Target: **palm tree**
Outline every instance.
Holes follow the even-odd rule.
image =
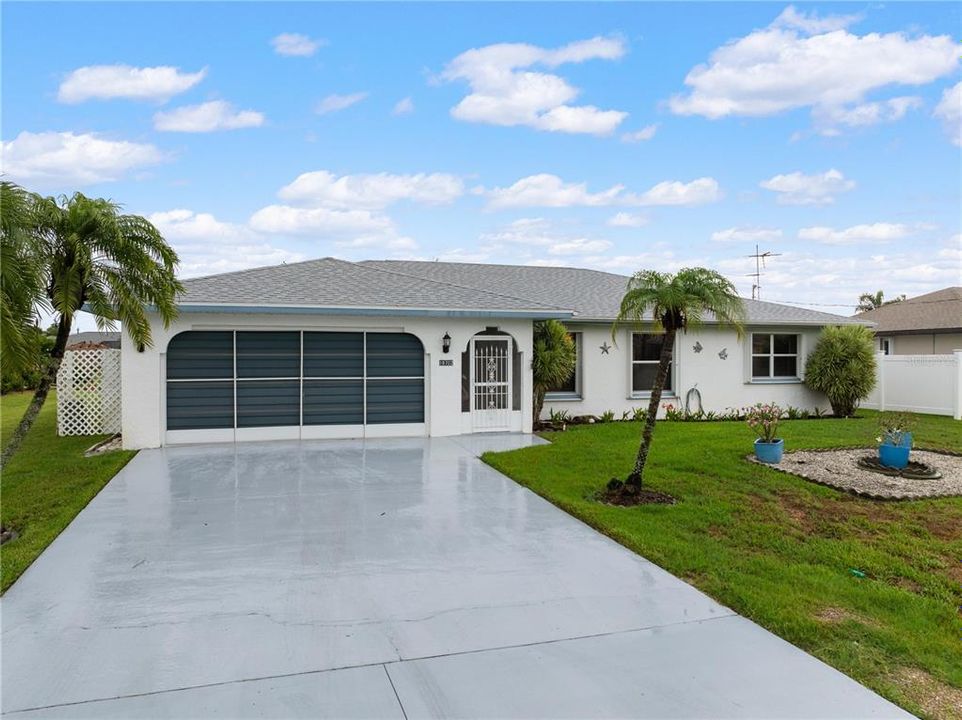
[[[43,304],[44,294],[33,224],[33,208],[37,198],[15,184],[3,180],[0,184],[0,357],[6,372],[15,372],[26,369],[31,363],[35,346],[33,328],[37,318],[37,308]]]
[[[183,288],[174,275],[178,257],[156,228],[143,217],[121,214],[119,205],[104,199],[93,199],[76,192],[72,197],[34,198],[32,227],[35,238],[37,262],[41,268],[47,303],[57,317],[57,334],[50,361],[23,418],[4,449],[0,463],[5,463],[14,453],[39,413],[61,363],[75,313],[83,308],[94,314],[101,329],[112,329],[119,320],[130,340],[140,349],[152,343],[147,306],[158,313],[166,327],[176,315],[175,296]]]
[[[576,367],[576,347],[566,327],[556,319],[535,323],[534,330],[532,368],[533,380],[533,419],[536,423],[541,415],[545,394],[549,388],[562,384],[570,378]]]
[[[884,300],[884,293],[881,289],[873,293],[864,293],[859,296],[859,303],[856,309],[859,312],[864,312],[876,309],[883,306],[900,302],[907,298],[904,294],[888,301]]]
[[[651,445],[656,418],[673,353],[673,346],[677,332],[700,325],[710,312],[717,322],[734,328],[739,338],[743,336],[744,305],[731,282],[716,271],[703,268],[685,268],[674,274],[643,270],[638,272],[630,279],[616,320],[612,328],[613,339],[619,324],[626,322],[636,324],[650,322],[656,330],[662,330],[664,334],[657,373],[654,380],[640,445],[632,471],[625,482],[626,489],[635,494],[641,489],[644,471]]]

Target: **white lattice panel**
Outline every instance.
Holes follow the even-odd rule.
[[[117,349],[87,349],[66,351],[57,376],[58,435],[92,435],[117,433],[121,431],[121,351]]]

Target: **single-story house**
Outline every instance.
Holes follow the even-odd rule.
[[[962,349],[962,287],[956,286],[881,306],[855,315],[855,319],[874,323],[878,351],[888,355],[911,355],[950,354],[955,350]]]
[[[102,332],[98,331],[87,331],[74,333],[68,336],[67,344],[67,348],[80,344],[86,344],[97,345],[113,349],[119,349],[121,346],[121,333],[109,331]]]
[[[534,321],[555,318],[567,324],[577,344],[578,366],[571,379],[548,394],[545,411],[564,410],[574,415],[626,412],[647,405],[662,337],[646,328],[622,326],[613,336],[611,329],[629,278],[587,269],[405,261],[350,262],[326,258],[185,280],[178,318],[167,328],[152,314],[153,347],[122,344],[123,432],[125,447],[140,448],[179,443],[278,439],[453,435],[482,431],[532,431],[532,339]],[[719,411],[766,400],[806,408],[827,408],[827,400],[803,385],[804,362],[823,326],[859,322],[854,319],[772,303],[747,300],[747,336],[708,323],[695,331],[678,335],[665,401],[683,404],[690,388],[698,388],[703,409]]]

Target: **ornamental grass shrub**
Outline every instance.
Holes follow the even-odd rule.
[[[815,348],[806,361],[805,382],[810,389],[825,393],[836,417],[851,417],[861,401],[869,395],[876,383],[876,361],[873,346],[873,333],[869,328],[860,325],[826,326],[822,331]]]

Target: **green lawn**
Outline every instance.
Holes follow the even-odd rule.
[[[0,593],[8,588],[135,453],[131,451],[112,452],[89,458],[84,458],[84,452],[104,436],[57,437],[56,429],[56,397],[51,393],[36,422],[19,450],[0,474],[0,516],[4,527],[14,527],[21,536],[0,547]],[[4,443],[18,423],[32,396],[27,393],[12,393],[0,397],[0,444]]]
[[[699,588],[722,603],[808,651],[909,710],[932,717],[962,717],[962,497],[897,503],[864,500],[744,461],[754,438],[742,422],[690,423],[659,422],[646,475],[651,487],[672,494],[680,501],[674,506],[611,507],[591,499],[609,478],[627,476],[640,436],[639,422],[584,426],[545,435],[553,444],[486,455],[482,459],[580,519]],[[870,412],[861,418],[845,420],[799,420],[784,423],[782,435],[789,449],[873,444],[877,425]],[[916,445],[962,451],[962,423],[948,418],[917,415]],[[850,568],[866,573],[864,580],[851,574]]]

